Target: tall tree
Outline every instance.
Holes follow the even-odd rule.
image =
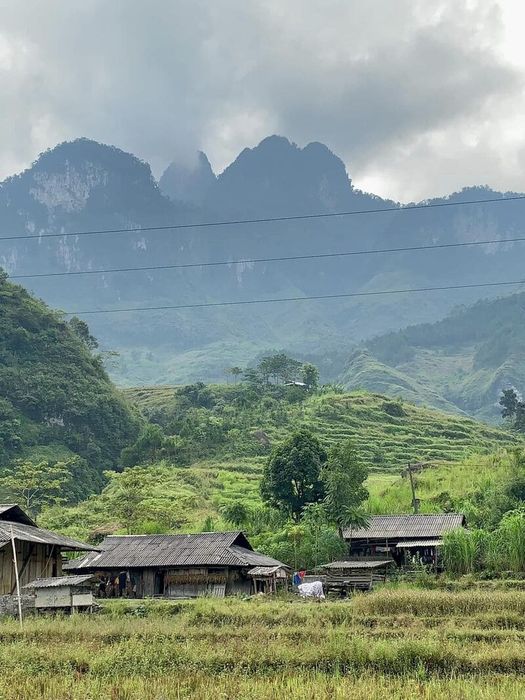
[[[322,478],[326,494],[325,503],[329,520],[337,526],[341,539],[345,527],[366,525],[367,517],[363,507],[363,503],[369,495],[364,483],[368,476],[368,467],[361,462],[351,440],[334,446],[330,449],[326,466],[322,470]]]
[[[516,415],[517,407],[518,409],[519,398],[517,393],[513,387],[509,389],[504,389],[500,398],[499,401],[500,406],[502,406],[501,414],[503,418],[512,418]]]
[[[295,433],[283,444],[274,449],[265,467],[261,483],[261,494],[264,501],[274,507],[285,510],[294,520],[298,521],[303,509],[307,504],[321,501],[324,496],[324,487],[320,477],[322,468],[327,458],[326,452],[314,435],[309,430],[304,429]]]
[[[65,490],[71,479],[71,464],[64,462],[54,462],[43,461],[36,463],[27,460],[17,462],[15,466],[2,470],[0,478],[0,502],[15,502],[21,504],[30,515],[36,517],[44,506],[62,503],[67,500],[64,495]]]
[[[317,389],[319,381],[319,372],[318,368],[314,365],[310,363],[304,363],[301,369],[301,376],[302,380],[307,386],[309,390],[314,391]]]

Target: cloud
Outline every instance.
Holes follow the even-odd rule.
[[[366,3],[347,0],[221,0],[213,3],[208,0],[83,0],[82,4],[61,0],[0,0],[2,23],[0,30],[0,176],[25,167],[40,151],[62,140],[83,135],[128,149],[152,163],[157,174],[171,159],[189,160],[196,149],[203,148],[219,171],[243,148],[276,131],[302,144],[321,139],[344,159],[356,184],[396,198],[412,199],[448,191],[462,185],[487,182],[505,188],[523,189],[523,157],[508,156],[525,148],[514,114],[523,108],[523,68],[504,54],[507,0],[443,0],[429,4],[424,0],[370,0]]]

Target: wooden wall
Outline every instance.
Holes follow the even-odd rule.
[[[62,558],[60,549],[50,545],[15,541],[20,581],[21,587],[38,578],[62,575]],[[0,550],[0,595],[7,595],[16,593],[16,580],[13,561],[12,545],[9,541]]]

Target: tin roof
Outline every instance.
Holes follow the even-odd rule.
[[[435,547],[443,545],[443,539],[419,539],[421,540],[406,541],[400,542],[395,546],[398,548],[407,548],[430,547]]]
[[[465,525],[465,516],[458,513],[440,514],[396,515],[379,515],[370,517],[369,528],[345,528],[343,534],[346,539],[399,539],[408,538],[412,540],[419,538],[432,538],[441,537],[444,533],[461,527]]]
[[[252,566],[272,566],[283,565],[278,561],[253,550],[243,533],[238,532],[220,532],[178,535],[141,535],[107,536],[99,546],[101,551],[69,562],[63,567],[70,571],[96,570],[101,569],[212,566],[233,566],[237,567]]]
[[[77,575],[46,578],[39,578],[22,587],[24,589],[36,589],[56,587],[73,586],[79,585],[87,582],[94,578],[92,574],[84,574],[82,575]]]
[[[48,544],[57,546],[64,550],[77,551],[96,551],[96,548],[72,539],[35,526],[22,524],[15,522],[0,520],[0,547],[11,540],[11,535],[16,540],[30,542],[37,544]]]
[[[386,559],[384,560],[358,560],[336,561],[330,563],[322,566],[323,569],[369,569],[382,568],[395,562],[391,559]]]
[[[277,565],[279,566],[258,566],[251,569],[247,572],[251,577],[260,576],[270,576],[278,571],[286,569],[286,567]]]

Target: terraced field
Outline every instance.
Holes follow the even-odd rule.
[[[0,625],[0,697],[4,700],[136,700],[232,698],[278,700],[282,698],[381,700],[386,697],[399,700],[460,698],[465,699],[516,700],[525,696],[525,591],[516,590],[431,591],[403,588],[357,596],[349,601],[316,604],[290,599],[261,600],[133,601],[108,605],[98,617],[28,620],[22,632],[14,620]]]

